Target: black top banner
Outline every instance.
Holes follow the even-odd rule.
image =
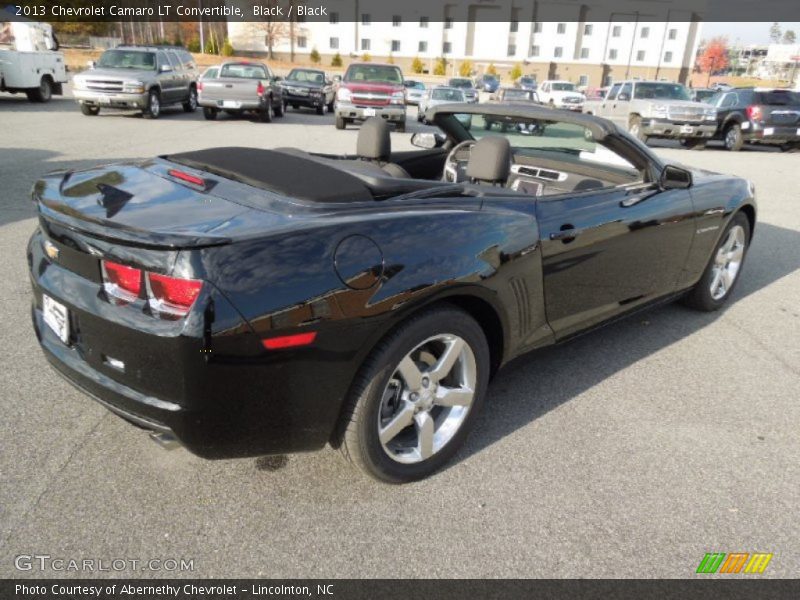
[[[432,22],[488,22],[527,21],[531,22],[626,21],[653,22],[728,21],[751,22],[800,21],[800,2],[795,0],[631,0],[405,0],[401,3],[384,0],[41,0],[20,0],[6,6],[0,20],[31,20],[55,22],[154,21],[256,21],[381,22],[426,20]]]

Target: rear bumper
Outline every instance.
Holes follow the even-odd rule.
[[[391,122],[405,122],[406,118],[406,109],[405,105],[365,106],[355,105],[347,103],[337,102],[335,105],[335,116],[355,120],[364,120],[373,116],[379,117]]]
[[[146,108],[148,101],[148,93],[139,94],[117,93],[105,93],[87,90],[73,90],[73,96],[78,103],[93,106],[104,108],[131,109],[142,109]]]
[[[554,107],[564,110],[568,110],[578,112],[583,112],[584,103],[570,103],[556,102]]]
[[[800,142],[800,125],[786,126],[763,126],[759,124],[750,124],[748,121],[741,124],[743,139],[748,142],[767,144],[779,144],[795,142]]]
[[[221,99],[210,99],[200,96],[198,99],[198,105],[203,108],[211,108],[219,110],[260,110],[264,103],[260,100],[235,100],[231,99],[227,100]],[[225,102],[231,102],[235,104],[228,106],[224,106]]]
[[[641,125],[642,133],[648,136],[678,139],[695,138],[705,138],[710,139],[715,134],[717,127],[717,121],[697,123],[683,123],[670,121],[663,119],[643,118]]]

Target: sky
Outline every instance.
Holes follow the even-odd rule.
[[[726,36],[731,44],[739,43],[744,44],[770,44],[769,32],[772,22],[705,22],[703,25],[702,38],[707,39],[720,36]],[[783,32],[791,28],[797,35],[798,43],[800,43],[800,22],[780,22]]]

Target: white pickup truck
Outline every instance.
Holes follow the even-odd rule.
[[[60,96],[63,92],[62,86],[67,80],[65,63],[63,54],[57,51],[58,43],[49,24],[28,21],[0,22],[0,91],[15,93],[25,92],[31,102],[48,102],[54,94]]]
[[[539,97],[540,102],[554,108],[570,110],[578,112],[582,110],[586,97],[576,88],[575,84],[568,81],[554,80],[545,80],[536,91]]]

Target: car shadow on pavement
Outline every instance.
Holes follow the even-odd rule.
[[[569,401],[622,370],[700,330],[726,314],[724,309],[714,313],[696,312],[675,302],[643,312],[562,344],[538,350],[515,359],[500,371],[489,387],[486,400],[475,429],[451,465],[465,460]],[[800,269],[800,232],[764,223],[757,223],[753,243],[731,299],[731,305]]]
[[[29,101],[24,94],[20,94],[0,93],[0,114],[15,112],[37,112],[42,113],[65,112],[80,112],[79,108],[71,98],[55,96],[48,102],[44,103],[34,102]]]

